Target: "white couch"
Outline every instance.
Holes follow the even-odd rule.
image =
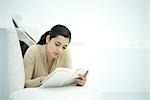
[[[8,63],[8,72],[9,90],[10,90],[9,95],[9,99],[12,100],[100,100],[101,97],[99,92],[97,92],[93,89],[87,86],[82,87],[74,86],[69,86],[57,88],[44,88],[46,89],[40,88],[24,88],[25,78],[24,68],[23,64],[23,60],[21,52],[20,44],[19,43],[18,36],[15,30],[7,30],[7,45]]]

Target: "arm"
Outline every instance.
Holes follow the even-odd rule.
[[[25,76],[25,87],[36,87],[41,85],[41,81],[40,77],[39,77],[32,79],[34,69],[35,61],[35,56],[36,58],[35,54],[35,50],[34,49],[36,48],[32,47],[28,49],[25,54],[24,58],[24,62]]]

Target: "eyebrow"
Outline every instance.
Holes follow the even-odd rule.
[[[61,42],[57,41],[56,40],[57,43],[62,44]],[[65,45],[63,46],[67,46],[69,45]]]

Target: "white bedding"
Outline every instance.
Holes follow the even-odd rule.
[[[68,87],[51,88],[28,88],[16,91],[17,92],[12,92],[10,96],[10,99],[13,100],[100,100],[100,96],[101,97],[99,93],[97,93],[93,90],[89,88],[85,87],[71,86],[66,86]]]

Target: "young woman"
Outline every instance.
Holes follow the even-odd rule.
[[[25,87],[38,87],[40,86],[42,81],[53,71],[58,67],[67,67],[67,68],[71,67],[71,58],[69,52],[69,51],[67,48],[71,40],[71,33],[68,28],[62,25],[55,25],[51,30],[42,35],[39,41],[36,45],[31,45],[33,46],[29,47],[25,54],[24,58],[25,74]],[[76,79],[76,85],[83,86],[86,82],[86,75],[82,76],[81,74],[80,77]]]

